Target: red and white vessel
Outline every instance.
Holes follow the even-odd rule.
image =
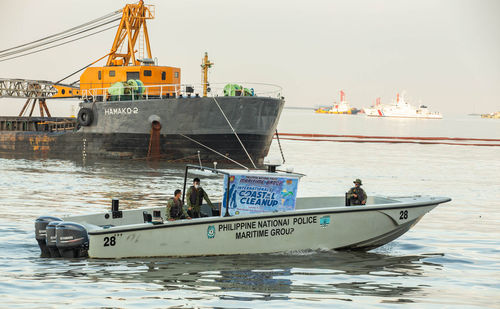
[[[397,98],[395,103],[390,105],[385,105],[380,103],[380,98],[377,98],[376,104],[369,108],[365,108],[364,110],[367,116],[378,117],[412,118],[437,119],[441,119],[442,115],[438,112],[432,112],[424,105],[419,106],[421,107],[416,108],[405,101],[404,94],[400,96],[398,92]]]
[[[332,106],[326,106],[320,107],[314,111],[317,113],[326,114],[351,114],[356,115],[359,111],[359,110],[355,108],[351,108],[348,102],[346,101],[345,96],[345,92],[342,90],[340,90],[340,103],[334,102]]]

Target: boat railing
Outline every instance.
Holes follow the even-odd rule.
[[[110,94],[110,87],[104,88],[99,88],[83,89],[81,93],[83,100],[87,102],[127,101],[144,100],[172,98],[179,98],[202,97],[204,93],[204,83],[198,84],[165,84],[138,86],[132,85],[124,85],[122,93],[116,95]],[[279,85],[261,83],[239,82],[232,82],[230,83],[209,83],[207,86],[207,97],[232,96],[253,96],[264,97],[281,98],[282,94],[282,89]]]

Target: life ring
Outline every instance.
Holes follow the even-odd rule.
[[[93,113],[91,109],[89,108],[81,108],[78,113],[77,119],[78,123],[82,125],[83,126],[89,126],[93,121]]]

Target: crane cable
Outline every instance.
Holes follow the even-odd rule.
[[[116,24],[112,26],[104,29],[81,37],[58,44],[38,50],[27,53],[21,55],[10,57],[6,59],[1,59],[0,62],[2,62],[17,58],[40,52],[46,50],[50,49],[63,45],[82,39],[114,28],[116,28]]]
[[[8,58],[0,61],[8,60],[35,53],[44,50],[52,48],[50,47],[35,51],[36,52],[27,53],[14,57],[9,57],[10,56],[14,55],[40,47],[78,35],[95,29],[106,25],[113,22],[121,19],[121,17],[111,18],[118,14],[114,12],[98,19],[92,21],[56,34],[28,43],[20,45],[15,47],[0,51],[0,58],[8,57],[10,58]],[[116,27],[114,24],[114,26],[106,29],[107,30]],[[59,46],[65,43],[52,46],[54,47]],[[96,34],[103,31],[99,31],[92,34]],[[71,40],[67,42],[72,42],[76,40]],[[83,38],[88,36],[83,36]],[[54,39],[52,38],[57,37]]]
[[[64,34],[92,24],[102,20],[122,13],[121,9],[113,12],[93,20],[75,27],[66,30],[59,33],[48,36],[34,41],[3,50],[0,51],[0,55],[1,54],[5,52],[8,51],[22,47],[35,43]]]
[[[55,83],[56,85],[60,83],[70,77],[87,68],[103,59],[111,54],[113,52],[110,52],[104,56],[85,66],[78,70],[63,78],[56,82]],[[79,80],[70,84],[71,86],[79,82]]]
[[[81,34],[85,32],[93,30],[115,21],[120,20],[120,18],[118,18],[102,23],[90,28],[82,30],[76,33],[67,35],[61,38],[55,39],[48,42],[45,42],[32,47],[22,49],[18,51],[6,53],[7,54],[0,55],[0,58],[3,58],[21,53],[27,51],[46,45],[51,44],[55,42],[63,40],[73,36]],[[40,49],[40,50],[28,53],[23,54],[18,56],[11,57],[3,60],[8,60],[18,58],[18,57],[31,54],[48,49],[52,48],[50,47],[48,48]],[[116,24],[111,27],[106,29],[116,28]],[[76,40],[71,40],[67,42],[72,42]],[[60,44],[53,46],[59,46],[64,44]],[[95,34],[103,31],[100,31],[93,34]],[[83,38],[88,36],[84,36],[80,38]]]

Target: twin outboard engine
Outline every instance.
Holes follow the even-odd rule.
[[[35,220],[35,231],[36,239],[41,250],[41,257],[58,257],[73,258],[88,257],[88,247],[89,239],[85,227],[77,223],[69,222],[63,222],[60,218],[48,216],[42,216]]]
[[[51,257],[51,254],[48,248],[46,238],[47,240],[47,234],[46,229],[48,224],[54,221],[56,222],[59,221],[63,221],[59,218],[50,216],[44,216],[37,218],[35,222],[35,236],[41,250],[41,257]],[[55,232],[54,235],[55,237]]]
[[[62,222],[57,225],[56,230],[56,245],[58,250],[61,256],[65,258],[74,258],[87,257],[88,253],[88,248],[89,240],[87,232],[84,226],[80,224],[71,222]]]
[[[63,221],[51,221],[46,227],[46,242],[48,250],[50,253],[50,257],[61,257],[61,256],[57,248],[56,241],[56,227]]]

